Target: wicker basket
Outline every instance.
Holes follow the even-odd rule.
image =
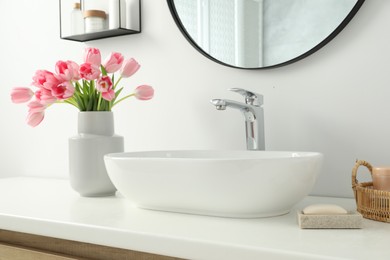
[[[390,223],[390,192],[386,191],[377,190],[373,188],[373,182],[358,183],[356,178],[358,169],[361,165],[366,166],[372,175],[372,166],[367,162],[363,160],[357,160],[355,165],[352,171],[352,188],[353,188],[357,206],[357,210],[366,218],[379,221],[386,222]]]

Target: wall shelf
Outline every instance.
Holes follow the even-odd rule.
[[[78,1],[72,0],[59,0],[60,26],[60,39],[83,42],[100,39],[141,33],[141,0],[82,0]],[[86,11],[97,10],[103,14],[104,18],[100,17],[92,17],[92,19],[85,17]]]
[[[100,32],[90,33],[81,34],[77,35],[73,35],[61,37],[61,39],[74,41],[83,42],[100,39],[125,35],[136,34],[140,33],[140,31],[129,30],[127,29],[119,28],[117,29],[109,30],[105,30]]]

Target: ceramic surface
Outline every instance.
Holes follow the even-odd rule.
[[[124,137],[114,134],[114,120],[112,112],[79,112],[78,117],[78,134],[69,139],[69,167],[70,181],[72,188],[82,196],[89,197],[95,197],[110,196],[115,194],[116,190],[109,177],[106,171],[103,158],[106,153],[120,152],[124,151]]]
[[[113,183],[122,194],[138,207],[159,210],[216,216],[246,218],[263,217],[280,215],[288,213],[292,207],[306,196],[312,188],[320,171],[323,157],[321,153],[307,152],[241,151],[154,151],[148,152],[114,153],[105,156],[105,162],[108,173]]]

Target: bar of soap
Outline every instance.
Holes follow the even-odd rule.
[[[303,214],[308,215],[343,215],[349,213],[345,209],[337,205],[331,204],[316,204],[308,206],[302,210]]]

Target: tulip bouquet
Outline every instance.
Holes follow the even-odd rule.
[[[22,103],[29,102],[28,105],[29,110],[27,118],[27,123],[33,127],[39,125],[44,118],[45,109],[55,103],[66,103],[72,105],[82,111],[110,111],[118,103],[132,96],[140,100],[148,100],[153,97],[154,91],[152,87],[147,85],[138,86],[133,93],[127,95],[121,98],[119,96],[124,87],[117,88],[122,78],[127,78],[133,75],[140,67],[139,63],[133,58],[125,60],[122,54],[113,51],[102,63],[100,50],[96,48],[86,48],[84,55],[84,62],[80,65],[73,61],[58,61],[55,66],[55,73],[45,70],[38,70],[33,77],[32,85],[38,88],[35,92],[29,88],[25,87],[16,87],[12,89],[11,98],[14,103]],[[119,71],[119,78],[115,81],[114,74]],[[30,101],[34,96],[34,100]]]

